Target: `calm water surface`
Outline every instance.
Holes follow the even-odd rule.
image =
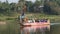
[[[51,27],[50,30],[46,28],[48,27],[44,26],[46,27],[42,27],[40,26],[41,27],[36,26],[30,27],[26,27],[20,28],[21,30],[20,29],[20,34],[60,34],[60,25],[51,25],[53,26],[49,26]]]
[[[48,27],[47,29],[47,26],[38,26],[26,27],[21,27],[20,29],[20,25],[19,25],[15,23],[11,23],[4,25],[0,25],[0,34],[60,34],[60,24],[58,25],[59,24],[50,26],[50,32]]]
[[[20,34],[48,34],[46,33],[51,31],[48,29],[50,27],[46,26],[33,26],[31,27],[26,27],[20,28],[21,30],[20,29]]]

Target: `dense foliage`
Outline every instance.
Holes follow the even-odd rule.
[[[25,3],[27,7],[27,12],[37,13],[35,12],[40,13],[49,14],[60,15],[60,0],[55,0],[45,1],[43,2],[45,3],[41,3],[44,1],[41,1],[36,0],[36,2],[34,3],[30,1],[26,1]],[[20,12],[21,8],[21,3],[20,5],[21,0],[17,3],[8,3],[8,1],[4,2],[1,2],[0,0],[0,14],[9,15],[11,15],[15,13],[15,12],[18,13]],[[45,6],[41,8],[41,7],[38,6],[43,6],[41,5]],[[25,0],[22,0],[22,4],[24,1]]]

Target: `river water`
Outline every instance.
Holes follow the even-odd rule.
[[[45,26],[38,26],[26,27],[20,27],[20,25],[19,25],[14,22],[15,23],[10,23],[6,25],[0,25],[0,34],[60,34],[60,24],[55,24],[55,23],[50,26],[50,30],[49,27]]]
[[[52,25],[50,26],[50,30],[45,27],[41,27],[40,25],[40,27],[36,26],[30,27],[21,27],[20,30],[20,34],[60,34],[60,25],[56,24],[58,25]]]
[[[46,32],[50,32],[50,30],[48,30],[46,26],[34,26],[30,27],[26,27],[20,28],[21,30],[20,29],[20,34],[45,34]]]

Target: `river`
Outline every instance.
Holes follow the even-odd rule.
[[[55,25],[52,24],[50,27],[50,30],[48,29],[44,26],[40,27],[42,26],[38,26],[28,27],[20,27],[20,25],[19,25],[14,22],[15,23],[10,23],[6,25],[0,25],[0,34],[60,34],[60,25],[59,24]]]
[[[40,26],[39,28],[38,26],[36,27],[35,25],[34,27],[23,27],[23,28],[20,28],[20,34],[60,34],[60,25],[59,24],[55,24],[55,23],[50,26],[50,30],[46,29],[46,27],[42,27]],[[55,24],[55,25],[54,24]]]

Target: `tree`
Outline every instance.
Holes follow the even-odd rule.
[[[56,2],[56,0],[53,2],[51,1],[46,3],[45,1],[44,7],[43,10],[44,8],[44,13],[48,14],[57,15],[58,15],[59,11],[58,13],[58,10],[55,10],[58,8],[55,8],[59,6],[58,5]]]
[[[33,12],[34,8],[33,10],[34,5],[33,7],[34,4],[30,1],[26,1],[27,11],[29,12]]]

